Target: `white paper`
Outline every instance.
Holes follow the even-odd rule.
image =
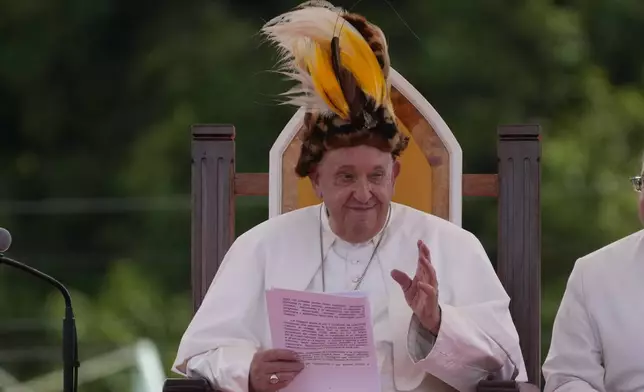
[[[373,330],[368,299],[363,293],[328,294],[278,289],[273,289],[266,292],[269,319],[273,348],[284,348],[296,351],[305,365],[305,369],[282,391],[290,392],[380,392],[380,382],[373,336]]]

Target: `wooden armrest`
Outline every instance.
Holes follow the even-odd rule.
[[[163,388],[163,392],[217,392],[210,385],[207,380],[198,378],[178,378],[174,379],[166,379]]]
[[[207,380],[203,379],[180,379],[166,379],[163,388],[163,392],[218,392],[211,387]],[[477,387],[477,392],[540,392],[540,389],[533,384],[510,381],[481,381]]]
[[[540,389],[535,385],[527,383],[511,381],[501,381],[487,380],[479,382],[477,388],[477,392],[540,392]]]

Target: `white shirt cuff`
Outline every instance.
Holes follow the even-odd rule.
[[[416,363],[428,356],[434,346],[437,337],[431,332],[422,326],[418,317],[414,314],[411,319],[407,341],[408,351],[413,361]]]

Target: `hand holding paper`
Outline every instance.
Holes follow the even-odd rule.
[[[251,363],[249,381],[252,392],[273,392],[282,389],[287,386],[304,367],[303,363],[298,359],[297,355],[294,351],[283,349],[270,349],[255,354]],[[275,381],[271,383],[271,376],[275,375]]]
[[[297,392],[380,392],[379,373],[377,364],[369,304],[367,299],[363,294],[357,293],[350,296],[275,289],[266,293],[273,348],[293,350],[305,367],[283,390]]]

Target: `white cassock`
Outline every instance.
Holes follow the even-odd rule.
[[[377,242],[382,235],[381,243],[360,288],[367,293],[372,307],[372,319],[383,392],[408,391],[474,391],[478,382],[491,376],[508,380],[518,372],[517,381],[527,381],[517,333],[508,309],[509,300],[482,246],[475,236],[450,222],[400,204],[392,203],[391,217],[388,225],[373,240],[355,246],[340,239],[330,230],[328,220],[320,205],[300,209],[269,219],[237,238],[227,254],[202,304],[182,338],[173,370],[184,375],[205,377],[215,386],[226,391],[247,392],[250,363],[254,353],[271,347],[264,290],[271,288],[322,291],[321,275],[320,225],[322,225],[322,251],[325,256],[326,292],[345,292],[352,289],[366,266]],[[428,342],[427,334],[417,323],[400,287],[389,275],[394,267],[414,277],[418,259],[417,240],[423,240],[429,248],[439,284],[439,301],[442,311],[442,321],[437,337]]]
[[[545,391],[571,392],[594,391],[644,391],[644,230],[619,240],[576,261],[554,323],[550,349],[542,369],[546,380]]]

